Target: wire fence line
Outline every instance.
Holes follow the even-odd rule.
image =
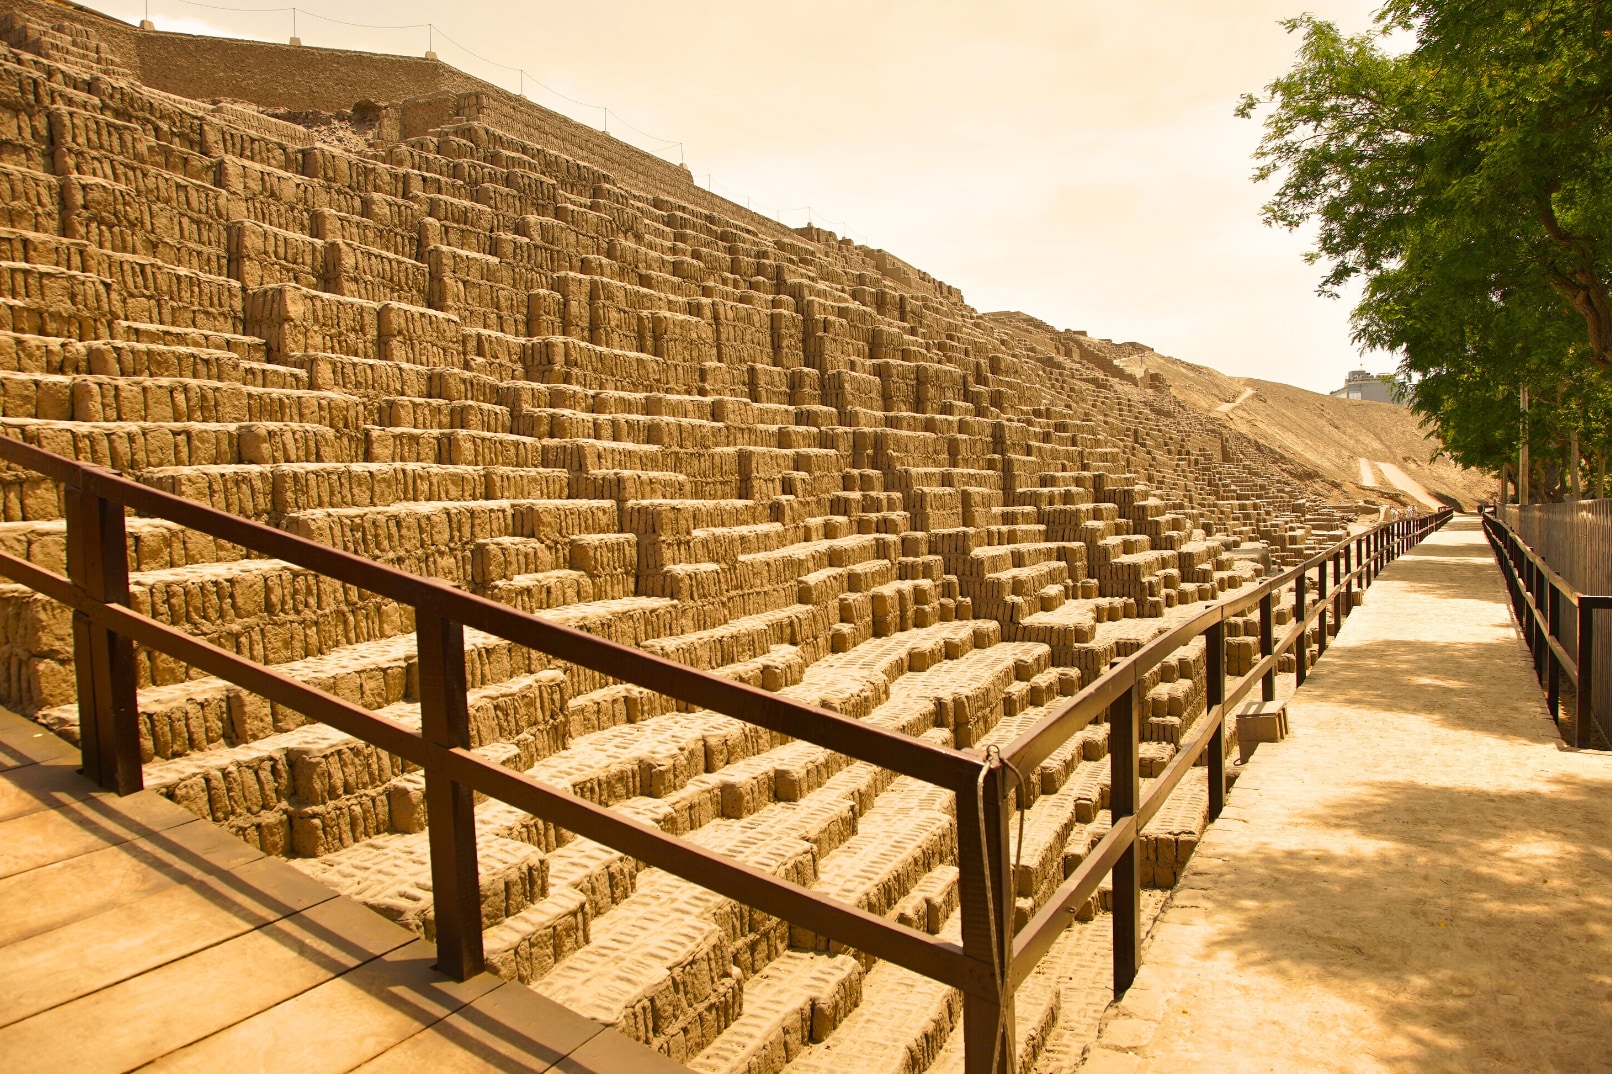
[[[561,107],[554,110],[607,134],[612,134],[611,124],[634,133],[651,144],[633,147],[670,160],[670,151],[676,150],[676,163],[687,168],[685,144],[680,140],[665,138],[634,125],[608,106],[578,99],[543,82],[524,67],[502,63],[465,46],[433,22],[395,24],[375,24],[331,17],[298,5],[262,6],[227,5],[199,0],[161,0],[191,8],[245,15],[289,15],[290,39],[299,42],[298,17],[305,17],[344,27],[369,30],[425,32],[425,55],[434,59],[439,38],[473,61],[516,76],[515,94],[529,101],[528,83],[552,97],[597,116],[597,121],[571,114]],[[770,209],[753,202],[751,196],[719,184],[708,171],[705,175],[704,189],[789,227],[829,225],[842,237],[854,238],[845,222],[824,217],[811,206]],[[151,0],[143,0],[144,22],[152,23]],[[799,220],[803,223],[791,223],[786,217]]]

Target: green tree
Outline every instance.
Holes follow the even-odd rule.
[[[1371,32],[1346,37],[1333,24],[1306,16],[1284,23],[1303,38],[1294,69],[1239,106],[1244,117],[1266,111],[1255,179],[1281,178],[1279,189],[1263,208],[1268,223],[1292,229],[1313,224],[1316,238],[1309,260],[1327,266],[1320,290],[1334,295],[1351,280],[1365,285],[1353,319],[1356,342],[1397,352],[1417,408],[1442,436],[1447,452],[1467,465],[1497,469],[1518,447],[1517,388],[1527,384],[1536,401],[1529,436],[1545,466],[1570,473],[1574,440],[1586,458],[1605,457],[1607,381],[1612,349],[1612,4],[1537,0],[1389,0]]]

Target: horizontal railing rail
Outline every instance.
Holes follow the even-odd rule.
[[[1596,612],[1612,608],[1612,595],[1583,594],[1546,561],[1506,520],[1493,510],[1482,513],[1483,527],[1501,570],[1517,625],[1532,656],[1536,676],[1545,692],[1549,712],[1559,728],[1563,679],[1572,686],[1575,698],[1572,744],[1579,749],[1594,746],[1594,728],[1600,727],[1603,744],[1612,743],[1612,713],[1596,712],[1597,691],[1595,682]],[[1571,640],[1564,637],[1569,622],[1574,628]]]
[[[1226,800],[1224,723],[1235,707],[1259,684],[1263,701],[1275,701],[1275,673],[1281,655],[1293,651],[1298,684],[1307,679],[1307,633],[1319,623],[1319,651],[1326,651],[1329,615],[1335,629],[1352,606],[1356,589],[1368,586],[1384,566],[1448,521],[1453,512],[1446,508],[1433,514],[1389,522],[1350,538],[1243,593],[1232,595],[1154,639],[1002,750],[1004,762],[1020,771],[1032,769],[1074,735],[1106,712],[1109,724],[1111,827],[1015,938],[1010,982],[1021,982],[1112,872],[1113,876],[1114,991],[1121,995],[1134,979],[1140,964],[1141,910],[1137,849],[1140,833],[1199,759],[1207,754],[1209,820],[1217,819]],[[1140,793],[1138,687],[1145,674],[1200,634],[1206,637],[1206,711],[1163,772]],[[1225,621],[1258,606],[1260,660],[1227,689],[1224,653]],[[1274,599],[1291,584],[1295,593],[1294,622],[1279,642],[1274,636]],[[1306,606],[1311,571],[1316,572],[1316,604]],[[1332,574],[1331,598],[1327,586],[1328,566]]]
[[[0,437],[0,460],[60,482],[67,525],[67,577],[0,552],[0,575],[71,608],[84,772],[103,786],[128,794],[142,787],[135,642],[404,758],[423,769],[439,967],[462,980],[484,968],[472,796],[482,793],[723,895],[959,989],[963,996],[965,1069],[971,1074],[1012,1068],[1012,991],[1110,871],[1115,872],[1115,988],[1121,993],[1134,977],[1141,936],[1136,843],[1142,829],[1201,756],[1208,752],[1211,817],[1219,814],[1225,795],[1224,719],[1258,681],[1266,701],[1274,698],[1277,660],[1292,647],[1300,683],[1306,674],[1307,647],[1296,643],[1319,621],[1324,650],[1329,614],[1334,625],[1381,567],[1446,520],[1450,512],[1382,523],[1201,612],[1125,658],[1018,739],[990,755],[935,745],[566,627],[493,601],[182,498],[11,438]],[[471,627],[568,662],[946,788],[956,799],[961,944],[943,940],[801,887],[490,761],[471,750],[464,655],[464,628]],[[411,606],[415,612],[421,719],[418,731],[130,610],[125,511],[176,523]],[[1105,712],[1112,722],[1111,831],[1016,937],[1008,832],[1016,780]],[[1201,634],[1208,636],[1208,711],[1163,773],[1140,794],[1137,722],[1138,684],[1159,661]],[[1224,621],[1259,606],[1261,660],[1227,691],[1224,667]],[[1296,624],[1278,643],[1273,636],[1273,600],[1291,583],[1296,589]],[[1305,611],[1309,572],[1316,572],[1316,604]]]

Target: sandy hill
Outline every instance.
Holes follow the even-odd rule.
[[[1139,343],[1117,343],[1091,338],[1080,345],[1083,358],[1107,358],[1146,385],[1162,379],[1166,390],[1187,405],[1207,413],[1368,502],[1454,504],[1470,509],[1493,492],[1489,475],[1457,465],[1446,458],[1436,458],[1440,441],[1421,427],[1419,416],[1405,407],[1383,403],[1335,398],[1277,382],[1229,376],[1211,368],[1162,355]]]

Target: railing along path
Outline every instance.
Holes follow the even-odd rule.
[[[709,889],[961,990],[963,995],[965,1068],[968,1074],[1013,1070],[1013,992],[1108,874],[1113,872],[1114,990],[1123,994],[1137,973],[1142,938],[1138,836],[1180,781],[1207,750],[1210,819],[1219,815],[1226,795],[1224,720],[1258,682],[1265,700],[1274,700],[1277,658],[1293,649],[1299,683],[1306,677],[1309,627],[1339,622],[1381,568],[1449,519],[1450,511],[1380,524],[1181,622],[1109,670],[1015,741],[990,755],[937,746],[547,621],[535,615],[181,498],[10,438],[0,438],[0,459],[63,484],[68,553],[66,578],[0,552],[0,575],[72,608],[83,772],[103,786],[126,795],[142,788],[134,643],[155,649],[419,765],[424,770],[439,969],[462,980],[484,969],[473,795],[484,794]],[[470,750],[463,632],[467,626],[687,702],[946,788],[956,798],[961,944],[933,937],[770,875],[480,757]],[[129,610],[125,509],[173,522],[414,607],[419,661],[420,732]],[[1042,909],[1014,936],[1008,828],[1018,773],[1032,771],[1071,737],[1106,714],[1110,726],[1112,828]],[[1138,687],[1146,673],[1199,634],[1207,637],[1207,713],[1143,796],[1139,776]],[[1224,621],[1259,606],[1261,661],[1229,687],[1225,676]],[[1274,636],[1274,598],[1295,586],[1295,625],[1278,641]]]
[[[1604,742],[1612,742],[1612,713],[1596,713],[1595,652],[1596,642],[1595,611],[1612,609],[1612,595],[1582,594],[1525,542],[1517,530],[1491,510],[1482,515],[1483,527],[1501,568],[1517,623],[1532,655],[1536,675],[1545,691],[1551,717],[1559,723],[1562,680],[1566,679],[1573,687],[1575,698],[1573,745],[1579,748],[1591,747],[1594,729],[1599,721]],[[1570,622],[1575,627],[1569,640],[1564,627]],[[1564,639],[1574,642],[1570,652]]]

